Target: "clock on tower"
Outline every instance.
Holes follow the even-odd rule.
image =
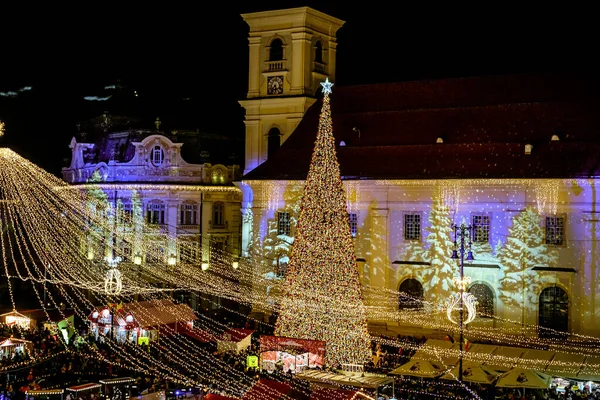
[[[270,94],[282,94],[283,92],[283,77],[281,76],[270,76],[269,78],[268,76],[267,87],[267,93]]]

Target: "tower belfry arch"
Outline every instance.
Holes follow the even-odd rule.
[[[335,80],[336,63],[337,31],[345,22],[308,7],[297,8],[242,14],[243,19],[249,26],[249,69],[247,98],[238,102],[246,109],[245,123],[246,129],[245,174],[249,172],[265,161],[269,156],[269,131],[276,126],[279,130],[281,144],[287,139],[300,122],[306,111],[317,100],[321,82],[327,78],[331,81]]]

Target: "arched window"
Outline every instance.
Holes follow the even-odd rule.
[[[224,221],[224,213],[225,209],[224,204],[223,202],[217,202],[213,204],[212,209],[212,225],[215,226],[222,226],[225,224]]]
[[[164,152],[162,148],[158,145],[157,145],[153,147],[151,160],[152,160],[153,165],[157,166],[162,164],[164,161]]]
[[[567,293],[559,287],[554,286],[546,288],[540,293],[539,302],[539,320],[538,325],[540,326],[539,337],[564,337],[568,331],[569,313],[569,299]]]
[[[476,310],[476,316],[480,318],[490,318],[494,316],[494,295],[492,289],[486,285],[481,283],[476,283],[469,288],[469,292],[475,297],[477,301]]]
[[[270,157],[279,149],[281,144],[280,141],[281,135],[279,129],[275,128],[271,128],[268,134],[267,140],[268,152],[268,157]]]
[[[419,309],[423,307],[424,292],[422,285],[419,281],[415,279],[409,278],[402,282],[399,288],[400,295],[399,300],[399,309]]]
[[[321,41],[317,41],[315,45],[315,57],[314,61],[319,63],[323,63],[323,54],[322,56],[323,50]]]
[[[269,61],[278,61],[283,60],[283,42],[279,39],[275,39],[270,43],[270,48]]]

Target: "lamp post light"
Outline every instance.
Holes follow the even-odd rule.
[[[471,249],[472,237],[472,226],[463,224],[459,225],[453,225],[454,235],[454,249],[450,258],[459,260],[459,272],[460,278],[454,281],[459,288],[459,297],[452,297],[458,301],[459,323],[459,375],[458,379],[462,382],[463,374],[463,346],[464,326],[473,320],[475,316],[474,308],[475,298],[465,291],[470,282],[470,278],[464,278],[464,270],[465,252],[467,252],[466,260],[471,263],[474,259]],[[448,309],[448,317],[452,320],[450,316],[452,310],[457,302],[451,300],[451,304]],[[466,304],[469,312],[465,320],[464,310]]]

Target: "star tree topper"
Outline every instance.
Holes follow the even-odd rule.
[[[324,94],[329,94],[333,91],[331,89],[334,84],[335,83],[329,82],[328,78],[326,78],[325,82],[322,82],[320,83],[323,88],[322,90]]]

